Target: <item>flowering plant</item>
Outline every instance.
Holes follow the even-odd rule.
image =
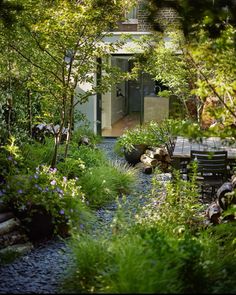
[[[52,217],[52,221],[55,227],[55,232],[57,234],[60,224],[65,223],[71,228],[82,223],[82,216],[86,216],[85,212],[89,213],[89,210],[86,204],[84,195],[78,183],[78,179],[68,179],[60,174],[57,170],[45,165],[38,166],[33,174],[8,176],[6,190],[2,194],[6,198],[4,199],[19,211],[27,211],[30,217],[32,212],[31,209],[36,206],[42,206]]]

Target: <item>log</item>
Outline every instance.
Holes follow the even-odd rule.
[[[146,149],[145,153],[148,157],[153,158],[155,158],[156,153],[152,150],[148,149]]]
[[[1,223],[0,224],[0,235],[6,234],[7,233],[18,227],[20,225],[20,221],[19,220],[15,218],[12,218],[8,220]]]
[[[90,145],[90,141],[88,137],[87,136],[83,136],[79,139],[78,146],[85,145]]]
[[[229,204],[229,196],[228,198],[226,194],[232,192],[233,190],[233,186],[231,182],[227,182],[223,183],[219,189],[218,189],[216,194],[218,203],[220,207],[224,210],[226,210]]]
[[[140,161],[145,164],[147,165],[156,166],[158,163],[157,159],[150,158],[150,157],[145,154],[142,154],[140,158]]]
[[[153,172],[154,167],[150,165],[147,165],[141,162],[140,162],[136,164],[135,167],[140,169],[143,173],[148,174],[152,174]]]
[[[220,222],[221,210],[220,206],[216,203],[211,203],[213,204],[210,204],[207,210],[207,216],[212,223],[215,224],[219,224]]]
[[[145,154],[151,158],[153,158],[159,160],[161,159],[161,155],[159,153],[159,149],[155,151],[151,150],[152,149],[147,149],[145,152]]]
[[[150,147],[149,149],[153,151],[155,153],[153,154],[158,154],[162,156],[166,155],[167,153],[168,155],[167,149],[166,151],[165,147]]]
[[[172,161],[170,156],[169,155],[168,153],[166,156],[165,154],[164,160],[165,162],[170,163],[172,162],[170,161]]]
[[[234,175],[236,174],[232,175],[231,180],[232,186],[234,190],[236,187],[236,175]]]

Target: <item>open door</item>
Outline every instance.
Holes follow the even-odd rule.
[[[101,100],[102,104],[101,109],[101,135],[105,137],[117,137],[123,135],[124,130],[132,128],[143,123],[143,116],[144,96],[149,95],[155,95],[155,83],[153,79],[147,74],[141,73],[137,80],[122,81],[122,82],[112,86],[111,92],[102,95]],[[111,58],[111,62],[113,66],[117,66],[125,72],[129,71],[132,69],[134,61],[130,55],[113,55]]]

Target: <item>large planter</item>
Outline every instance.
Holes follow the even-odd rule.
[[[55,233],[55,226],[52,215],[43,207],[45,206],[37,205],[31,205],[31,206],[22,210],[17,209],[15,206],[12,206],[12,209],[15,215],[21,222],[21,223],[25,229],[27,234],[32,241],[37,241],[52,238]],[[57,234],[63,237],[69,237],[69,227],[67,223],[67,219],[63,216],[60,221],[57,219]]]
[[[148,146],[144,144],[138,144],[133,146],[135,147],[130,151],[124,149],[124,155],[126,160],[129,164],[134,166],[135,165],[139,162],[140,162],[140,158],[142,154],[144,154]]]

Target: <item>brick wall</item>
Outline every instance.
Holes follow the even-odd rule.
[[[152,31],[152,25],[149,21],[150,11],[148,7],[150,3],[150,1],[146,0],[137,0],[137,18],[138,22],[134,24],[135,23],[131,23],[127,22],[125,23],[119,22],[118,24],[118,28],[114,31],[133,31],[144,32],[148,32]],[[163,28],[172,24],[176,25],[178,22],[179,18],[176,11],[173,8],[169,7],[162,7],[157,10],[155,21],[156,22]]]
[[[175,26],[175,27],[179,25],[179,21],[180,19],[175,9],[171,7],[163,7],[159,9],[158,9],[155,21],[158,22],[158,23],[162,29],[171,28],[171,26]]]
[[[174,25],[178,25],[179,23],[179,17],[177,13],[174,9],[175,8],[167,7],[163,7],[158,9],[155,21],[158,22],[161,27],[165,29],[167,26]],[[137,14],[138,22],[137,31],[143,32],[150,31],[152,30],[152,26],[149,22],[148,20],[150,13],[148,7],[147,8],[149,1],[147,0],[138,0],[138,7]]]
[[[148,16],[149,18],[150,13],[147,7],[147,1],[145,0],[138,0],[137,16],[138,20],[137,31],[144,32],[153,30],[152,29],[152,27],[148,21]]]

